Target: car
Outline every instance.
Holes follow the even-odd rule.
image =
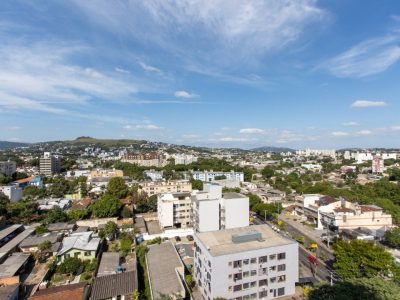
[[[182,239],[178,236],[175,236],[175,240],[178,242],[182,241],[180,240]]]
[[[194,239],[192,235],[187,235],[188,242],[189,241],[193,241]]]

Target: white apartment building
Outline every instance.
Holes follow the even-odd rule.
[[[239,193],[226,193],[222,194],[222,186],[214,184],[204,184],[203,191],[194,192],[192,195],[192,224],[195,231],[199,232],[203,232],[240,227],[244,227],[249,225],[249,198]]]
[[[155,182],[146,182],[140,183],[139,190],[139,192],[145,192],[148,196],[168,193],[191,192],[192,190],[192,186],[190,181],[186,180],[170,180],[172,181],[159,182],[161,181]]]
[[[372,164],[372,173],[375,174],[382,174],[384,171],[384,159],[380,156],[377,155],[373,157]]]
[[[149,170],[146,170],[143,172],[145,176],[150,178],[153,181],[159,181],[163,179],[163,171],[157,171],[153,169]]]
[[[16,171],[16,162],[14,161],[1,161],[0,164],[0,175],[2,174],[5,176],[12,176]]]
[[[335,158],[336,156],[336,151],[333,149],[305,149],[303,150],[298,150],[296,151],[296,155],[308,157],[311,156],[329,156]]]
[[[150,167],[163,167],[165,166],[169,163],[166,159],[165,155],[160,154],[156,153],[133,153],[131,154],[127,154],[122,157],[121,161],[139,165],[139,166]]]
[[[190,227],[191,207],[191,194],[187,192],[181,193],[170,193],[158,195],[157,205],[157,209],[158,219],[161,227],[174,227],[183,228]]]
[[[198,158],[196,156],[189,154],[185,154],[179,153],[181,154],[173,154],[172,157],[174,158],[175,162],[176,165],[181,164],[186,165],[190,164],[194,162],[197,162]]]
[[[60,159],[57,155],[53,155],[49,152],[44,152],[44,156],[40,158],[40,173],[46,176],[51,176],[60,172]]]
[[[0,186],[0,193],[2,193],[6,195],[12,202],[16,202],[22,199],[22,188],[14,185],[9,185],[5,186]]]
[[[204,299],[209,300],[219,297],[227,299],[273,299],[278,297],[294,295],[295,291],[295,284],[298,280],[298,244],[276,233],[267,225],[250,226],[195,234],[194,278]]]
[[[215,180],[216,176],[218,180],[218,177],[225,176],[225,180],[226,179],[233,181],[243,182],[244,180],[244,173],[242,172],[236,172],[232,170],[233,171],[227,172],[222,172],[216,171],[215,173],[212,169],[211,171],[191,171],[194,180],[200,180],[204,182],[210,182]]]
[[[369,152],[365,153],[355,152],[357,153],[353,153],[352,156],[356,161],[356,163],[360,164],[366,161],[371,161],[373,160],[373,156],[372,153]]]

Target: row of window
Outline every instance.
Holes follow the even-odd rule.
[[[241,280],[242,278],[246,278],[250,276],[256,276],[257,274],[257,270],[249,270],[251,271],[246,271],[233,274],[229,274],[229,279],[232,279],[232,276],[235,281],[237,280]],[[286,269],[286,265],[284,264],[280,264],[282,265],[270,266],[269,269],[270,272],[278,271],[279,272],[287,270]],[[267,275],[267,269],[269,268],[264,267],[259,269],[259,276],[263,275]]]
[[[250,258],[252,259],[248,259],[233,261],[232,263],[232,261],[228,263],[230,267],[233,266],[233,268],[239,268],[243,266],[243,265],[256,264],[257,262],[257,258]],[[269,255],[269,260],[276,260],[274,259],[282,260],[286,258],[286,253],[282,253]],[[262,256],[258,258],[258,263],[264,263],[268,262],[268,255],[264,256]]]
[[[284,296],[285,294],[285,289],[283,286],[282,288],[274,289],[270,289],[269,292],[273,297],[277,297]],[[256,299],[257,297],[257,293],[254,293],[247,295],[230,299],[228,300],[245,300]],[[258,293],[258,299],[262,299],[267,297],[268,295],[268,291],[262,291]]]
[[[236,292],[249,289],[250,288],[258,287],[257,286],[257,281],[253,281],[251,282],[247,282],[245,283],[232,286],[229,286],[228,289],[229,292]],[[282,276],[273,277],[269,278],[269,283],[272,284],[278,282],[278,283],[287,281],[286,280],[286,275],[280,275]],[[258,281],[258,285],[259,287],[263,287],[268,286],[268,279],[263,279]]]

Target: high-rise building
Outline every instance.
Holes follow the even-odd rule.
[[[159,221],[161,227],[172,227],[172,226],[185,228],[190,226],[191,206],[191,193],[187,192],[182,192],[178,193],[169,193],[158,195],[157,210],[158,217]]]
[[[12,161],[1,161],[0,164],[0,177],[1,175],[1,174],[5,176],[12,176],[16,171],[16,162]]]
[[[57,155],[53,155],[49,152],[44,152],[44,156],[40,158],[40,173],[46,176],[52,176],[52,175],[60,173],[60,159]]]
[[[222,186],[215,184],[204,184],[203,191],[196,192],[192,196],[192,224],[195,231],[200,232],[204,232],[248,226],[249,224],[249,198],[239,193],[222,193]]]
[[[373,157],[372,162],[372,173],[377,174],[382,174],[384,171],[384,160],[381,156],[377,155]]]
[[[293,295],[295,291],[295,284],[298,280],[298,244],[294,241],[279,235],[266,225],[257,225],[238,228],[200,233],[195,233],[194,278],[204,299],[214,299],[218,298],[233,299],[272,299],[278,297]]]

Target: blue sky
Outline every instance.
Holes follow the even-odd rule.
[[[84,135],[102,138],[134,138],[193,145],[252,148],[267,145],[294,147],[336,148],[349,147],[399,147],[400,128],[399,73],[400,45],[400,1],[292,0],[238,1],[234,0],[128,1],[87,0],[65,1],[21,1],[3,0],[0,4],[0,118],[2,126],[0,140],[32,142],[75,138]]]

